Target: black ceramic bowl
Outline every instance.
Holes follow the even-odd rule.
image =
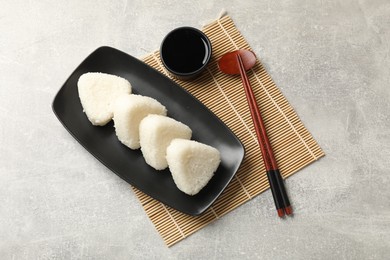
[[[160,56],[163,64],[168,71],[172,76],[182,80],[189,80],[200,74],[206,67],[212,55],[212,49],[211,42],[205,34],[196,28],[188,27],[179,27],[170,32],[163,40],[160,49]]]

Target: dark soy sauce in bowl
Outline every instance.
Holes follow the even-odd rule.
[[[161,59],[164,65],[171,74],[180,79],[188,79],[192,78],[201,72],[205,68],[211,57],[211,44],[206,35],[197,29],[190,27],[181,27],[171,31],[164,39],[160,51]]]

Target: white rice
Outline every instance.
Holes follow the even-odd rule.
[[[221,161],[220,156],[220,152],[215,148],[208,145],[191,140],[179,139],[174,139],[168,147],[167,150],[167,154],[166,158],[174,181],[177,187],[183,192],[189,195],[195,195],[203,188],[204,188],[209,181],[213,176]]]
[[[143,118],[150,114],[156,114],[166,116],[167,112],[166,107],[153,98],[139,95],[126,95],[120,97],[116,100],[113,109],[114,113],[114,117],[113,117],[116,134],[119,140],[125,145],[132,149],[136,149],[140,148],[139,131],[139,124]]]
[[[112,103],[120,96],[130,94],[132,90],[132,86],[127,80],[117,76],[98,72],[89,72],[81,75],[77,83],[79,96],[83,109],[87,117],[92,124],[102,126],[108,123],[112,119],[113,115]]]
[[[189,139],[191,138],[192,132],[190,128],[186,125],[182,123],[171,118],[159,115],[148,115],[141,121],[139,129],[141,150],[145,159],[146,163],[152,167],[157,170],[162,170],[168,167],[168,164],[166,158],[166,150],[171,141],[176,138]]]

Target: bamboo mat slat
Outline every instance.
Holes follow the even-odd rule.
[[[177,83],[188,91],[203,103],[225,123],[237,136],[245,147],[246,154],[243,162],[236,175],[223,193],[209,209],[199,216],[189,216],[166,206],[151,198],[135,188],[133,188],[146,213],[167,245],[171,246],[241,205],[269,188],[264,166],[261,157],[261,152],[258,146],[255,132],[240,77],[226,75],[219,72],[217,62],[224,53],[238,49],[251,49],[247,42],[237,29],[229,16],[225,16],[202,28],[203,32],[210,38],[213,48],[213,56],[207,69],[200,77],[193,81],[182,81],[171,78]],[[277,159],[282,176],[285,178],[295,173],[300,169],[322,157],[324,153],[300,120],[294,110],[277,87],[270,76],[258,60],[256,65],[247,73],[265,122],[266,128]],[[168,76],[167,72],[162,65],[158,50],[145,57],[143,61]]]

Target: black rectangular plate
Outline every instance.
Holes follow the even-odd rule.
[[[141,61],[125,53],[110,47],[100,47],[87,57],[70,76],[58,92],[52,104],[53,110],[59,120],[77,141],[103,164],[124,180],[138,189],[170,207],[190,215],[198,215],[205,211],[217,198],[227,186],[237,171],[244,157],[244,148],[238,139],[224,123],[188,92],[159,72]],[[144,159],[140,150],[131,150],[120,143],[117,139],[112,121],[105,126],[93,126],[89,121],[83,111],[78,95],[77,82],[80,76],[87,72],[102,72],[120,76],[130,81],[134,94],[140,94],[154,98],[167,107],[169,116],[188,125],[193,131],[192,139],[212,146],[218,149],[221,154],[221,163],[215,174],[208,184],[196,196],[189,196],[179,190],[174,183],[169,170],[157,171],[145,163]]]

